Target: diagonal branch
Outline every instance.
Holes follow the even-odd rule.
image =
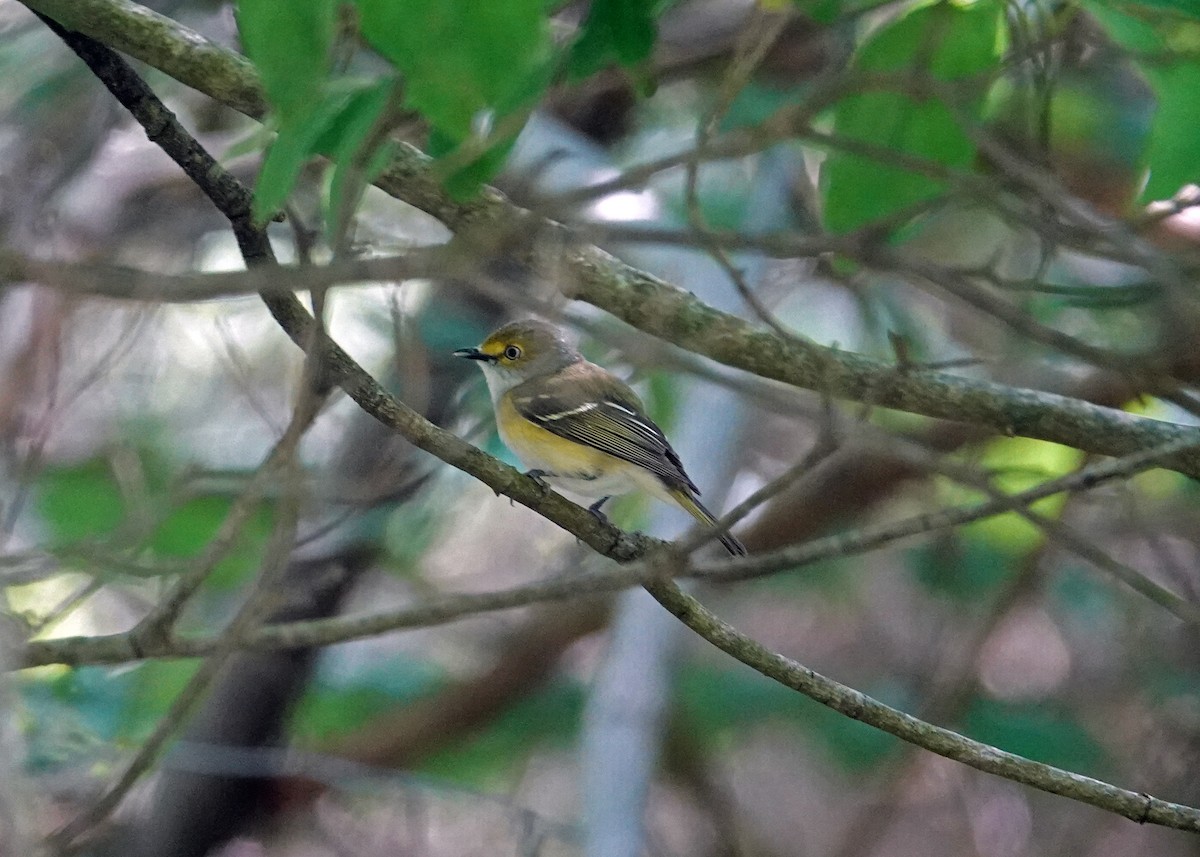
[[[860,721],[937,754],[990,774],[1104,809],[1143,824],[1150,823],[1192,832],[1200,832],[1200,809],[1163,800],[1016,755],[921,720],[889,706],[770,650],[719,618],[670,580],[651,581],[645,586],[656,599],[690,629],[721,650],[764,675],[848,717]]]

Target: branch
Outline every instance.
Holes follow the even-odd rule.
[[[840,545],[844,555],[868,550],[919,534],[961,525],[1010,511],[1023,512],[1036,502],[1061,493],[1080,491],[1145,470],[1191,446],[1196,442],[1190,439],[1172,442],[1118,459],[1104,462],[1040,484],[1031,489],[1016,494],[1001,496],[973,506],[952,507],[807,543],[733,561],[694,565],[690,570],[691,576],[728,582],[780,571],[838,554],[826,554],[828,543]],[[1130,586],[1171,611],[1178,619],[1200,626],[1200,605],[1185,600],[1155,585],[1152,593],[1143,587],[1150,582],[1143,579],[1138,582],[1122,578]]]
[[[631,563],[595,572],[564,574],[545,580],[493,592],[456,594],[385,612],[276,624],[258,629],[243,640],[244,647],[265,650],[323,646],[408,629],[434,626],[481,613],[614,591],[645,583],[661,570],[645,563]],[[1157,456],[1172,454],[1176,447],[1166,447],[1118,460],[1090,466],[1062,478],[1050,480],[1027,491],[972,506],[952,508],[829,536],[759,556],[708,564],[696,563],[677,571],[679,576],[730,582],[801,567],[832,558],[850,556],[889,546],[900,540],[946,527],[959,526],[1026,507],[1057,493],[1086,490],[1153,466]],[[28,642],[19,665],[23,668],[61,663],[69,665],[125,663],[145,658],[204,656],[216,646],[217,638],[166,636],[140,641],[134,631],[102,636],[61,638]],[[1150,597],[1185,622],[1200,625],[1200,607],[1160,589]]]
[[[470,263],[471,254],[463,252],[454,241],[444,245],[413,249],[400,256],[338,261],[328,266],[309,265],[257,267],[240,271],[202,272],[166,274],[106,263],[49,261],[30,257],[10,250],[0,250],[0,282],[34,282],[69,293],[128,300],[183,303],[256,294],[289,295],[296,291],[315,290],[341,284],[442,277],[477,273],[479,267]]]
[[[569,240],[556,262],[565,296],[590,303],[645,332],[726,365],[827,395],[939,418],[987,426],[1004,433],[1055,442],[1103,455],[1122,455],[1185,438],[1200,439],[1200,429],[1139,417],[1062,396],[911,367],[897,367],[882,360],[788,339],[711,308],[677,287],[625,264],[593,245],[572,246]],[[386,192],[433,215],[456,232],[480,236],[512,236],[563,232],[563,227],[513,205],[499,192],[485,187],[478,197],[463,203],[449,198],[437,180],[430,159],[413,147],[399,143],[395,159],[375,183]],[[424,428],[379,402],[369,388],[374,383],[343,354],[334,360],[347,391],[374,415],[406,434],[427,435]],[[243,58],[205,42],[206,62],[214,68],[213,78],[192,76],[188,82],[221,101],[226,93],[215,83],[243,65]],[[1193,449],[1164,460],[1161,465],[1200,478],[1200,451]],[[308,325],[279,298],[272,310],[293,339]],[[486,483],[506,494],[516,485],[514,475],[491,469]],[[88,9],[133,9],[125,0],[86,0]],[[64,0],[24,0],[31,8],[63,11]],[[468,451],[425,438],[465,464]],[[174,50],[190,50],[193,44],[177,32],[169,35]],[[516,500],[529,506],[533,492],[526,489]],[[529,249],[522,261],[537,262],[534,251]],[[480,474],[489,470],[473,463]]]
[[[262,291],[261,298],[284,331],[320,370],[322,383],[340,386],[364,411],[421,448],[552,521],[600,553],[622,562],[637,558],[663,542],[638,534],[630,535],[610,525],[536,481],[432,423],[394,397],[336,343],[318,329],[316,322],[294,295]],[[265,264],[272,273],[279,272],[265,233],[250,221],[251,192],[225,170],[190,134],[131,68],[108,48],[79,34],[59,33],[146,131],[148,137],[179,165],[230,222],[248,267]]]
[[[88,36],[165,73],[171,77],[247,115],[257,118],[266,113],[267,104],[257,72],[249,60],[170,18],[129,0],[22,0],[27,7],[60,23],[67,29]]]
[[[669,285],[622,264],[596,248],[586,247],[566,253],[567,267],[576,280],[568,287],[570,295],[599,305],[644,330],[725,363],[768,377],[858,400],[953,419],[969,419],[1006,430],[1112,455],[1158,447],[1131,457],[1146,465],[1160,456],[1182,472],[1200,473],[1199,433],[1186,427],[1151,421],[1057,396],[961,379],[938,373],[894,368],[879,361],[789,341],[752,329],[739,319],[714,311]],[[770,677],[834,709],[939,754],[1028,785],[1088,803],[1132,819],[1193,831],[1200,831],[1200,810],[1167,802],[1016,756],[913,718],[770,651],[723,622],[670,581],[651,576],[644,581],[648,590],[686,625],[718,647]],[[263,295],[273,314],[293,339],[368,412],[399,431],[417,445],[500,490],[576,534],[601,553],[627,560],[639,556],[656,543],[602,526],[584,511],[429,423],[389,395],[336,344],[315,334],[314,321],[293,298]],[[235,222],[248,208],[248,194],[241,186],[216,181],[226,177],[159,103],[142,98],[147,103],[127,104],[154,140],[180,161],[181,154],[196,161],[180,164]],[[449,201],[432,180],[427,162],[411,149],[387,175],[402,185],[404,199],[428,210],[441,209],[449,226],[460,230],[501,210],[520,220],[527,216],[493,193],[465,206]],[[181,141],[195,148],[171,152]],[[216,640],[218,653],[232,640]],[[580,580],[569,580],[574,595]],[[218,191],[235,190],[222,200]]]
[[[1028,786],[1086,803],[1144,824],[1149,823],[1192,832],[1200,832],[1200,809],[1162,800],[1013,754],[915,718],[772,651],[729,625],[667,579],[647,583],[646,588],[672,614],[711,644],[762,674],[842,714],[942,756]]]

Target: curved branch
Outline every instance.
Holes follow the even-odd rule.
[[[249,60],[170,18],[129,0],[23,0],[25,6],[58,22],[67,29],[90,37],[155,68],[175,79],[245,114],[257,118],[266,113],[267,104],[257,72]]]

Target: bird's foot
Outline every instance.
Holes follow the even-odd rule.
[[[610,498],[610,496],[604,496],[588,507],[588,512],[592,514],[602,525],[608,525],[610,522],[608,518],[602,511],[602,507]]]
[[[538,469],[531,469],[524,474],[532,479],[543,489],[549,489],[550,487],[546,477],[554,474]]]

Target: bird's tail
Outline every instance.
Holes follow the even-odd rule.
[[[715,516],[694,496],[689,492],[681,488],[669,489],[671,497],[686,511],[702,524],[717,531],[717,536],[721,543],[732,556],[747,556],[747,550],[741,542],[726,531],[718,528],[718,522]]]

